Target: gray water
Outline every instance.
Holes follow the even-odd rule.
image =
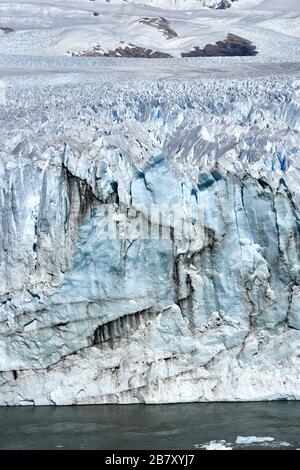
[[[162,405],[131,405],[123,406],[113,405],[70,407],[48,407],[0,408],[0,449],[94,449],[117,450],[146,449],[150,450],[167,449],[171,450],[196,449],[195,445],[201,445],[211,441],[223,441],[235,443],[237,436],[273,437],[275,441],[258,444],[238,445],[234,444],[232,448],[274,448],[293,449],[300,447],[300,402],[284,402],[253,403],[209,403]]]

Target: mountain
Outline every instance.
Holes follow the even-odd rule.
[[[142,1],[134,0],[102,0],[110,4],[119,3],[133,3],[147,5],[160,8],[165,8],[178,9],[191,8],[189,7],[198,8],[205,7],[213,9],[223,9],[230,8],[235,1],[245,2],[245,0],[140,0]]]
[[[13,34],[1,34],[0,53],[15,55],[38,56],[75,56],[151,57],[156,58],[189,56],[198,55],[224,55],[224,43],[228,42],[228,36],[240,38],[240,46],[235,39],[228,48],[225,55],[252,55],[254,49],[261,57],[271,57],[296,56],[299,52],[300,23],[299,4],[294,0],[288,0],[284,2],[265,0],[238,0],[232,3],[231,8],[220,9],[224,2],[192,0],[183,0],[175,2],[170,0],[144,0],[143,4],[132,1],[112,0],[108,3],[104,0],[68,0],[64,2],[52,0],[46,4],[38,0],[21,0],[16,4],[2,0],[0,4],[1,17],[0,28],[13,30]],[[247,40],[250,47],[245,47]]]

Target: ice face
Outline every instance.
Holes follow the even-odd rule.
[[[299,281],[299,181],[298,171],[300,116],[299,103],[299,83],[295,78],[230,79],[137,81],[134,85],[118,80],[110,82],[91,80],[82,85],[71,84],[8,88],[6,107],[1,107],[0,202],[1,231],[0,282],[0,405],[162,402],[299,398]],[[181,236],[176,236],[174,219],[148,212],[152,206],[161,208],[170,207],[187,222]],[[136,225],[138,208],[151,234],[153,229],[156,236],[140,236]],[[101,231],[107,224],[116,228],[118,237],[105,239]],[[198,225],[190,214],[199,207],[203,212]],[[125,208],[127,227],[122,225]]]

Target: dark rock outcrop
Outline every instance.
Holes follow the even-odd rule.
[[[231,7],[232,6],[232,2],[237,0],[221,0],[221,2],[214,8],[217,9],[226,9]]]
[[[72,53],[72,57],[110,57],[133,58],[171,58],[171,55],[160,51],[154,51],[150,48],[146,48],[134,45],[135,44],[130,44],[127,46],[120,46],[113,50],[105,51],[99,46],[94,47],[92,51],[85,51],[77,53]]]
[[[198,45],[192,50],[185,53],[181,53],[182,57],[204,57],[227,56],[254,56],[258,54],[258,51],[256,50],[256,46],[252,44],[249,40],[245,39],[230,33],[226,36],[228,37],[222,41],[218,41],[214,44],[207,44],[202,50]]]
[[[14,32],[14,29],[13,29],[9,27],[1,27],[0,30],[1,30],[5,33],[3,34],[8,34]]]
[[[172,39],[179,36],[177,34],[170,26],[170,25],[169,21],[162,17],[157,18],[157,17],[150,18],[148,17],[144,17],[139,20],[139,23],[144,24],[148,26],[153,27],[157,29],[161,32],[162,32],[164,36],[168,39]]]

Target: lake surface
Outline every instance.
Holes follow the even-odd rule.
[[[103,449],[107,450],[146,449],[151,450],[166,449],[173,450],[196,449],[205,444],[208,448],[222,447],[262,449],[274,448],[291,449],[300,448],[300,402],[289,402],[282,401],[262,403],[208,403],[161,405],[110,405],[71,407],[40,407],[0,408],[0,449]],[[245,440],[253,443],[235,444],[238,436],[242,436],[242,442],[249,437],[263,438],[263,442],[256,442],[251,438]]]

